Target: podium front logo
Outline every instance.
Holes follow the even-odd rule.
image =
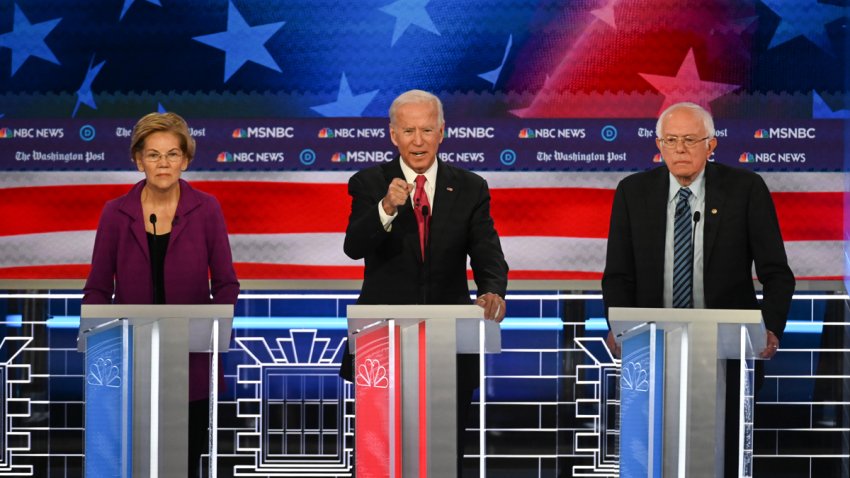
[[[356,380],[356,384],[361,387],[382,388],[388,388],[388,380],[386,368],[380,364],[379,360],[373,359],[367,359],[365,364],[361,364],[358,369]]]
[[[647,371],[643,369],[640,363],[635,361],[636,362],[629,362],[622,367],[621,376],[621,388],[644,392],[648,391],[649,385]]]
[[[120,387],[121,383],[121,379],[119,369],[117,365],[113,364],[111,359],[98,358],[90,367],[87,377],[88,384],[100,386],[113,387]]]

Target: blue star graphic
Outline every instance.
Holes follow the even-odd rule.
[[[125,0],[119,17],[119,21],[122,19],[128,10],[137,0]],[[147,2],[161,7],[160,0],[147,0]]]
[[[336,102],[328,103],[310,108],[325,117],[359,117],[378,92],[380,90],[374,90],[370,92],[357,95],[353,95],[347,80],[345,73],[343,73],[341,79],[340,86]]]
[[[379,9],[392,16],[396,17],[396,21],[391,45],[394,45],[410,25],[415,25],[420,27],[435,34],[440,35],[439,32],[425,9],[430,0],[400,0]]]
[[[812,117],[816,119],[850,119],[850,110],[842,109],[833,111],[829,106],[817,92],[813,91]]]
[[[251,27],[246,22],[231,1],[229,4],[227,30],[223,32],[195,37],[193,39],[221,50],[225,51],[225,65],[224,78],[225,82],[248,61],[252,61],[258,64],[280,72],[280,68],[264,45],[286,22],[279,22]]]
[[[167,111],[167,109],[163,106],[161,102],[158,102],[157,107],[157,112],[160,113],[166,113]]]
[[[503,58],[499,66],[496,69],[477,75],[486,81],[491,82],[493,89],[494,89],[499,77],[508,57],[510,50],[512,46],[512,35],[510,35],[504,53]]]
[[[80,88],[78,89],[77,94],[78,99],[71,117],[75,117],[81,103],[86,105],[93,109],[98,109],[91,88],[93,82],[105,64],[105,61],[100,62],[97,66],[93,66],[94,56],[92,56],[86,75]]]
[[[815,0],[802,1],[798,0],[763,0],[764,4],[776,13],[781,19],[768,48],[772,48],[789,41],[799,36],[803,36],[825,51],[832,52],[832,50],[824,25],[844,16],[846,10],[842,7],[832,6],[819,3]]]
[[[35,56],[56,64],[61,64],[46,44],[44,39],[56,26],[60,22],[61,18],[50,20],[36,24],[31,24],[16,3],[15,5],[13,30],[0,36],[0,47],[6,47],[12,49],[12,65],[11,76],[15,74],[24,62],[31,56]]]

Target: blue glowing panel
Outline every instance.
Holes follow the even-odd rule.
[[[92,335],[87,338],[85,395],[86,401],[86,441],[85,445],[86,459],[85,464],[86,476],[111,477],[125,476],[130,478],[132,471],[132,412],[132,358],[132,333],[132,328],[114,327]],[[122,474],[122,463],[124,471],[127,475]],[[127,336],[123,336],[126,329]]]
[[[648,476],[651,458],[652,477],[660,477],[662,468],[663,383],[664,331],[656,331],[654,360],[650,359],[650,331],[625,340],[622,348],[621,395],[621,443],[620,456],[621,476]],[[654,389],[654,401],[649,395]],[[651,368],[655,368],[655,374],[651,373]]]

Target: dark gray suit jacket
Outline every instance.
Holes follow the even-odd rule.
[[[705,169],[706,202],[703,217],[703,264],[706,307],[712,309],[761,309],[766,328],[781,338],[786,323],[796,279],[789,267],[772,198],[762,178],[753,172],[709,162]],[[626,177],[618,185],[613,202],[602,287],[606,313],[609,307],[663,307],[663,273],[667,204],[670,176],[666,165]],[[764,299],[760,305],[756,299],[752,276],[753,263],[758,279],[763,284]]]

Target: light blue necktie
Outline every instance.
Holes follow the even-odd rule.
[[[674,225],[674,239],[673,296],[673,308],[692,308],[693,267],[692,226],[691,210],[688,200],[692,193],[689,188],[680,188],[678,192],[678,201],[675,208]]]

